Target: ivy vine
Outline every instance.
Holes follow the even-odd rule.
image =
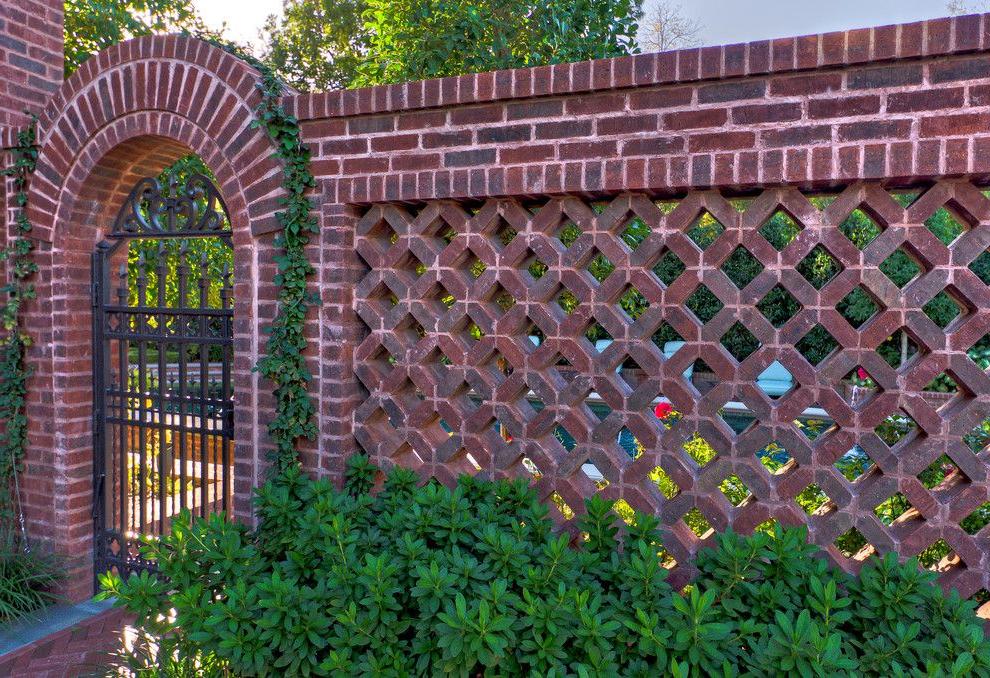
[[[0,320],[4,332],[0,340],[0,420],[3,424],[0,436],[0,524],[6,527],[15,517],[20,517],[17,483],[17,473],[27,445],[26,386],[30,371],[25,361],[25,351],[31,344],[31,338],[23,324],[21,311],[25,301],[35,297],[35,288],[30,279],[38,268],[31,256],[33,245],[30,235],[32,227],[27,215],[28,181],[37,164],[36,123],[32,117],[31,124],[18,132],[16,145],[11,151],[13,162],[0,173],[0,177],[13,177],[13,201],[16,211],[14,218],[14,237],[4,249],[0,249],[0,261],[5,264],[7,281],[0,289],[6,295],[0,310]],[[23,519],[20,526],[23,536]]]
[[[317,184],[309,168],[310,152],[302,141],[297,119],[286,112],[281,103],[286,87],[268,66],[235,45],[213,38],[199,37],[243,60],[260,72],[261,77],[256,86],[261,95],[261,102],[255,110],[253,126],[263,128],[271,140],[282,167],[282,185],[287,195],[282,200],[283,209],[276,214],[281,228],[274,243],[282,251],[275,259],[278,271],[274,281],[279,289],[277,314],[268,329],[267,354],[260,358],[255,369],[273,382],[276,401],[274,418],[268,423],[268,432],[276,447],[272,460],[272,471],[276,472],[296,463],[298,459],[296,444],[300,438],[314,439],[316,435],[315,406],[309,394],[309,384],[312,378],[305,361],[306,340],[304,330],[307,313],[318,301],[317,294],[307,291],[307,279],[315,271],[304,252],[312,234],[319,231],[312,204],[306,193]]]

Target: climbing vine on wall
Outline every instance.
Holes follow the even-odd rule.
[[[12,150],[13,163],[2,171],[2,177],[12,177],[13,201],[16,211],[13,223],[13,237],[0,252],[0,259],[5,265],[7,281],[0,289],[5,296],[0,312],[3,334],[0,340],[0,449],[0,526],[6,526],[15,516],[18,500],[14,486],[17,471],[25,450],[27,439],[27,420],[25,412],[26,384],[29,374],[24,357],[31,340],[21,318],[21,310],[25,301],[35,297],[35,290],[30,278],[37,269],[37,265],[31,258],[33,244],[29,237],[32,228],[27,216],[27,184],[37,162],[36,132],[34,122],[18,133],[16,146]]]
[[[234,45],[206,37],[205,40],[245,61],[260,72],[261,78],[257,85],[262,100],[255,112],[255,126],[263,128],[270,138],[283,168],[282,184],[287,196],[282,199],[283,209],[276,213],[281,229],[274,243],[282,252],[275,258],[278,269],[275,282],[279,289],[277,314],[268,331],[267,354],[259,360],[255,369],[273,382],[276,399],[275,416],[268,425],[269,434],[276,446],[272,468],[276,471],[297,461],[296,443],[301,436],[311,439],[316,437],[315,407],[309,395],[310,374],[304,356],[307,343],[304,332],[305,319],[310,308],[319,302],[317,296],[307,290],[307,278],[315,271],[304,252],[311,234],[318,231],[316,219],[312,214],[313,206],[305,193],[317,183],[309,168],[310,153],[302,141],[297,120],[286,112],[280,103],[285,87],[270,68]]]

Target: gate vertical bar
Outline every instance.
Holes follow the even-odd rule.
[[[105,324],[106,320],[104,310],[105,296],[111,284],[106,268],[106,254],[112,246],[106,241],[99,243],[91,259],[92,326],[94,390],[93,429],[94,458],[93,471],[93,508],[92,515],[96,537],[94,541],[94,572],[98,574],[105,559],[106,541],[101,537],[107,514],[107,499],[106,486],[108,441],[105,424],[107,372],[108,366],[108,344],[104,337]]]

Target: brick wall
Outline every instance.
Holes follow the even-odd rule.
[[[25,123],[25,109],[38,113],[61,82],[63,77],[63,38],[62,33],[63,3],[52,0],[7,0],[0,7],[0,127]]]
[[[981,414],[989,388],[966,366],[966,348],[985,332],[984,292],[965,271],[984,246],[987,210],[978,194],[990,174],[990,16],[973,16],[847,32],[475,75],[351,91],[286,96],[313,154],[321,232],[310,250],[323,303],[309,328],[320,437],[303,451],[307,466],[337,478],[345,458],[363,447],[384,464],[407,463],[446,477],[473,468],[457,441],[476,443],[479,466],[494,475],[522,472],[519,460],[542,455],[540,493],[559,495],[579,510],[580,495],[598,490],[579,477],[582,452],[565,455],[548,438],[558,417],[569,416],[610,483],[604,493],[663,515],[677,559],[686,563],[699,543],[681,524],[686,511],[699,508],[717,526],[753,527],[763,517],[805,522],[792,501],[799,482],[828,482],[837,512],[813,524],[821,541],[854,525],[882,549],[920,550],[931,538],[948,540],[967,564],[952,579],[968,592],[990,585],[986,549],[957,528],[962,514],[987,499],[985,455],[962,461],[969,483],[952,498],[913,484],[914,473],[889,453],[867,491],[833,476],[830,459],[850,440],[873,445],[872,420],[902,406],[924,421],[928,442],[958,444],[956,429]],[[248,517],[250,488],[260,478],[273,397],[250,370],[264,342],[260,329],[274,311],[273,211],[278,207],[279,177],[263,134],[249,125],[257,73],[210,46],[175,36],[131,40],[92,59],[54,93],[41,117],[41,158],[32,186],[31,213],[38,242],[40,300],[30,308],[29,324],[39,341],[32,354],[32,437],[26,482],[32,530],[75,556],[83,595],[92,528],[88,513],[91,494],[88,257],[135,175],[154,173],[170,159],[190,149],[206,157],[232,210],[236,258],[237,490],[241,516]],[[648,461],[671,460],[679,454],[613,374],[632,351],[662,384],[639,399],[676,392],[689,422],[673,435],[720,430],[716,407],[723,396],[759,398],[752,384],[763,364],[779,356],[803,385],[796,397],[760,410],[776,435],[788,427],[796,409],[833,394],[846,362],[867,359],[888,329],[906,324],[926,340],[931,358],[915,376],[881,371],[889,396],[867,416],[831,405],[845,432],[827,446],[799,443],[804,469],[783,486],[741,458],[746,447],[723,432],[719,462],[701,471],[682,458],[672,472],[684,492],[667,502],[647,487],[642,461],[632,471],[607,438],[620,425],[653,435]],[[625,289],[618,281],[598,289],[581,274],[593,248],[609,250],[620,280],[643,292],[655,311],[634,329],[615,315],[610,333],[617,340],[605,358],[589,354],[579,322],[545,314],[561,285],[572,287],[596,323]],[[618,398],[612,419],[600,425],[566,411],[581,409],[577,388],[535,420],[518,401],[521,390],[565,391],[551,347],[564,348],[582,381]],[[949,365],[966,373],[958,380],[976,387],[960,421],[926,411],[917,400],[922,373]],[[856,285],[866,285],[886,308],[867,334],[828,318],[827,310]],[[858,350],[820,367],[802,364],[792,348],[814,323],[823,323]],[[875,270],[891,250],[921,246],[927,274],[907,294],[883,285]],[[895,489],[909,495],[925,527],[909,538],[873,520],[870,502]],[[778,282],[798,296],[807,311],[786,331],[761,325],[752,307]],[[828,244],[846,271],[831,288],[809,291],[794,274],[795,265],[818,244]],[[854,252],[834,238],[844,210],[866,205],[885,228],[872,249]],[[783,201],[804,230],[788,251],[772,251],[758,241],[759,215]],[[919,309],[949,283],[972,309],[941,338],[918,317]],[[946,204],[969,215],[965,244],[942,249],[921,233],[926,214]],[[752,248],[764,274],[743,291],[719,277],[721,263],[742,243]],[[549,260],[550,277],[538,284],[525,277],[527,253],[491,239],[506,220]],[[670,367],[644,341],[668,310],[689,346]],[[704,356],[728,386],[703,400],[678,379],[686,360]],[[683,234],[701,208],[716,214],[728,234],[709,251],[698,252]],[[677,311],[702,281],[729,308],[709,326]],[[754,358],[736,364],[717,340],[738,319],[764,344]],[[691,273],[673,292],[653,283],[648,270],[665,249],[675,249]],[[727,473],[752,471],[755,499],[743,507],[723,504],[716,486]],[[658,234],[640,254],[623,251],[615,232],[633,212]],[[591,232],[581,251],[571,252],[550,239],[564,213]],[[476,396],[489,389],[480,414],[468,411],[459,382],[445,380],[435,361],[438,346]],[[511,321],[496,321],[490,314],[496,283],[524,302]],[[888,190],[916,186],[928,191],[920,207],[891,206]],[[466,319],[489,326],[480,348],[462,343]],[[517,418],[512,444],[491,438],[491,422]],[[811,192],[826,190],[839,195],[827,214],[809,208]],[[489,369],[495,351],[515,370],[508,387]],[[529,321],[553,341],[540,353],[526,346]],[[476,282],[466,264],[473,255],[492,273]],[[687,205],[668,215],[655,205],[658,198]],[[913,461],[928,460],[930,450],[913,441]],[[419,324],[428,342],[413,341],[407,331]],[[737,197],[757,206],[740,212],[728,201]],[[457,297],[449,314],[438,288]],[[455,239],[439,237],[440,223],[455,230]]]

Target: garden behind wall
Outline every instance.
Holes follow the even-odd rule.
[[[990,588],[989,420],[990,243],[990,15],[326,93],[284,95],[311,150],[320,230],[307,251],[317,271],[309,283],[322,300],[306,325],[319,435],[301,445],[303,463],[319,475],[340,476],[346,457],[363,449],[381,466],[404,465],[450,483],[459,473],[531,477],[566,529],[593,492],[662,517],[668,563],[681,584],[691,576],[691,558],[715,530],[751,531],[769,521],[809,525],[810,537],[849,570],[873,550],[918,555],[967,598]],[[106,50],[61,82],[61,1],[15,0],[0,8],[0,137],[10,153],[26,107],[37,113],[39,160],[28,190],[38,298],[29,304],[29,442],[21,485],[30,534],[66,553],[73,569],[67,594],[78,599],[92,593],[94,473],[91,256],[134,184],[193,151],[212,169],[229,212],[234,253],[234,512],[249,521],[251,488],[262,478],[274,403],[270,385],[253,372],[276,309],[275,263],[282,176],[265,131],[252,126],[259,73],[233,56],[194,38],[141,38]],[[15,213],[8,181],[8,220]]]

